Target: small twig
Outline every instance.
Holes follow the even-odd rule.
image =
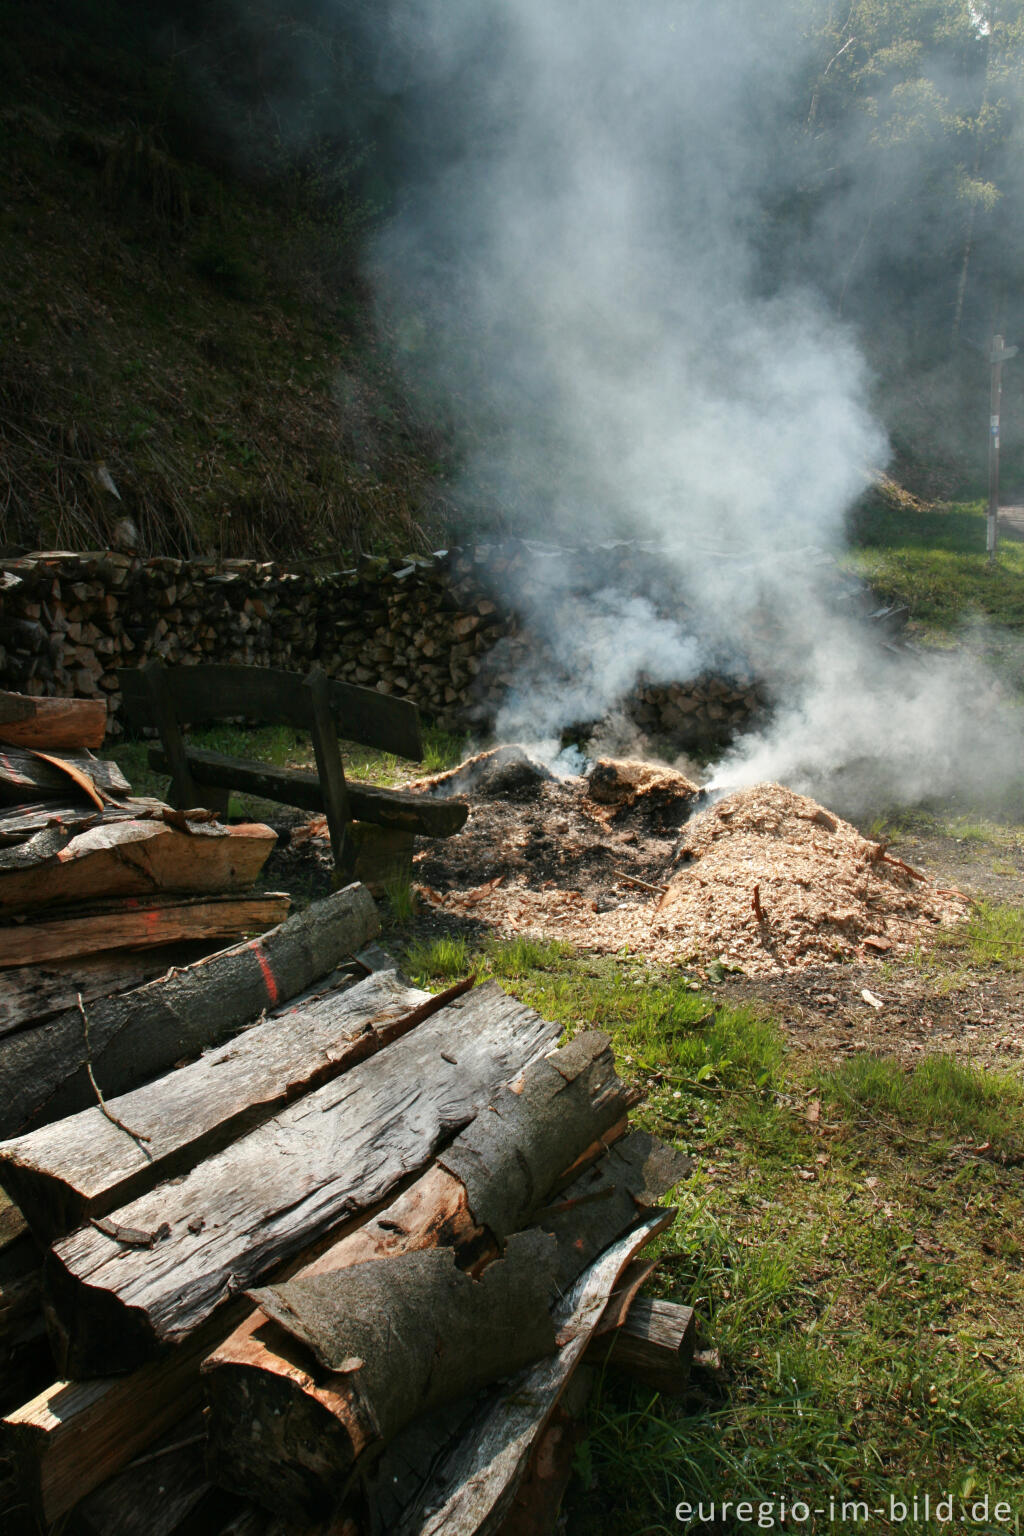
[[[760,884],[754,884],[751,906],[759,925],[764,926],[767,921],[760,899]]]
[[[880,862],[882,862],[899,867],[915,879],[924,883],[926,877],[923,873],[899,858],[884,851]]]
[[[116,1116],[107,1105],[93,1071],[88,1018],[80,991],[77,995],[77,1006],[83,1021],[86,1051],[86,1069],[95,1094],[100,1111],[110,1122],[130,1136],[148,1159],[152,1157],[144,1143],[150,1142],[152,1138],[131,1128]]]
[[[193,1446],[206,1443],[207,1437],[205,1433],[200,1433],[137,1458],[127,1465],[129,1470],[145,1465],[163,1457]]]
[[[667,892],[669,886],[653,884],[618,869],[613,869],[613,873],[619,878],[651,892],[663,894]]]

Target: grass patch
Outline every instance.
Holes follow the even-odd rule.
[[[907,605],[913,618],[926,629],[947,633],[978,617],[1009,630],[1024,629],[1024,543],[1000,542],[996,562],[990,565],[986,552],[986,510],[984,502],[941,504],[929,507],[896,506],[879,501],[859,510],[851,522],[851,533],[855,546],[846,560],[886,601]]]
[[[486,967],[491,975],[508,978],[524,977],[532,970],[548,970],[556,968],[560,961],[572,955],[573,951],[570,945],[557,941],[536,940],[525,936],[519,936],[511,940],[494,940],[485,947]]]
[[[976,905],[968,921],[943,939],[943,948],[961,953],[972,965],[985,967],[998,966],[1015,973],[1024,970],[1024,911],[1020,907],[980,900]]]
[[[474,968],[469,947],[466,940],[460,937],[442,937],[437,939],[415,941],[405,949],[403,957],[405,969],[415,984],[428,987],[431,982],[457,980],[469,974]]]
[[[908,1071],[892,1058],[863,1054],[851,1057],[823,1080],[823,1087],[835,1103],[850,1112],[884,1116],[903,1130],[925,1130],[934,1134],[933,1151],[941,1156],[958,1141],[985,1148],[992,1157],[1010,1162],[1020,1160],[1024,1146],[1024,1089],[1016,1078],[964,1064],[942,1054],[927,1056]]]

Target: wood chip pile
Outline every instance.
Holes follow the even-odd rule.
[[[753,974],[905,951],[938,927],[951,925],[966,915],[968,900],[959,892],[938,889],[927,878],[812,800],[776,784],[760,784],[728,795],[689,823],[676,855],[667,888],[656,909],[651,929],[656,941],[684,937],[697,954],[721,957]]]
[[[74,1511],[69,1529],[112,1536],[179,1532],[441,1536],[553,1529],[589,1370],[608,1359],[671,1391],[684,1382],[694,1335],[689,1311],[635,1299],[651,1268],[636,1257],[672,1218],[659,1201],[690,1170],[687,1159],[627,1123],[634,1095],[617,1077],[608,1037],[595,1030],[556,1050],[559,1030],[496,986],[462,982],[435,997],[407,986],[372,943],[377,912],[365,888],[352,885],[264,936],[86,1010],[96,1029],[85,1106],[70,1115],[60,1092],[25,1117],[34,1127],[0,1141],[0,1180],[11,1202],[0,1257],[0,1349],[27,1382],[45,1367],[43,1318],[52,1361],[27,1401],[6,1402],[0,1447],[0,1526],[44,1530]],[[339,971],[339,948],[360,955]]]
[[[755,975],[899,953],[967,915],[968,903],[961,893],[941,889],[814,801],[772,783],[739,790],[711,805],[697,786],[667,767],[626,761],[599,760],[586,776],[557,779],[519,747],[504,747],[478,756],[433,781],[433,793],[462,793],[472,801],[469,821],[457,840],[419,854],[415,867],[425,900],[436,909],[510,935],[530,933],[606,952],[628,949],[660,962],[703,964],[719,961]]]

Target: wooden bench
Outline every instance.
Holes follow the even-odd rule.
[[[373,843],[377,869],[383,859],[397,869],[408,866],[414,834],[442,838],[460,830],[468,814],[468,804],[458,800],[443,800],[346,781],[338,737],[415,760],[423,757],[418,711],[411,702],[333,680],[318,666],[308,676],[279,669],[222,665],[203,665],[169,668],[154,660],[139,668],[118,671],[126,722],[134,728],[156,727],[162,744],[148,753],[151,767],[171,773],[170,803],[180,809],[201,805],[224,813],[232,789],[325,815],[338,876],[347,879],[355,875],[357,854]],[[283,768],[193,747],[185,741],[185,727],[238,718],[252,723],[285,724],[311,733],[317,772]],[[379,829],[375,837],[366,837],[367,827]]]

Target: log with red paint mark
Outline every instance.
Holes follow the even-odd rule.
[[[102,1092],[110,1096],[125,1092],[217,1044],[279,1000],[294,997],[376,936],[381,927],[376,907],[365,887],[353,885],[310,907],[259,938],[243,942],[119,996],[97,1001],[89,1009],[92,1067]],[[0,1042],[0,1135],[9,1137],[95,1104],[95,1093],[89,1080],[82,1017],[73,1007],[35,1027],[19,1031]]]

